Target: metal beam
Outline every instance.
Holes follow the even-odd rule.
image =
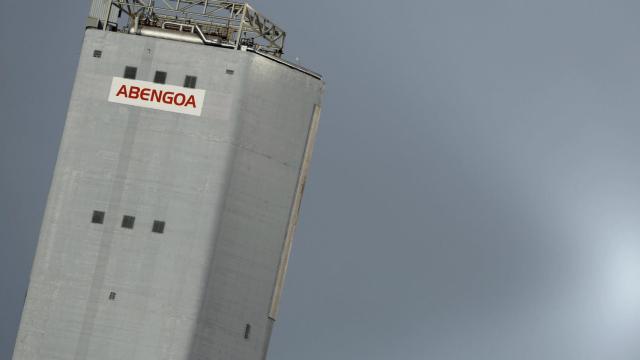
[[[164,0],[160,1],[126,0],[111,0],[112,5],[121,9],[125,9],[130,18],[128,28],[132,28],[137,18],[148,26],[162,27],[163,23],[167,21],[176,22],[199,26],[206,35],[220,37],[223,42],[238,49],[244,46],[273,55],[281,57],[284,50],[285,31],[256,11],[249,4],[232,1],[210,0]]]

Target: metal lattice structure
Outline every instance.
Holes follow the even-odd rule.
[[[279,57],[283,54],[286,35],[285,31],[256,11],[249,4],[230,1],[202,0],[111,0],[110,7],[102,21],[108,25],[103,28],[135,32],[142,26],[198,35],[204,44],[218,45],[239,49],[245,46],[252,49]],[[111,20],[115,11],[129,20],[125,24],[120,24]]]

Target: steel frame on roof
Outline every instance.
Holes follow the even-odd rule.
[[[227,45],[231,45],[238,49],[245,46],[280,57],[284,51],[286,32],[271,21],[253,9],[249,4],[230,1],[202,0],[111,0],[111,8],[103,22],[107,23],[113,11],[120,11],[129,17],[128,27],[133,28],[140,22],[150,25],[160,25],[165,22],[179,22],[199,26],[205,33],[214,35]]]

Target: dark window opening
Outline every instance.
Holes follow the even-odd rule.
[[[109,300],[114,301],[116,298],[116,294],[115,292],[111,292],[109,295]]]
[[[245,340],[246,339],[249,339],[250,336],[251,326],[250,324],[246,324],[244,335]]]
[[[102,51],[100,50],[94,50],[93,55],[93,57],[97,58],[101,58],[102,54]]]
[[[227,69],[226,72],[226,74],[231,75],[232,75],[236,72],[235,71],[231,69]]]
[[[136,79],[137,73],[137,68],[135,67],[127,66],[125,67],[124,78],[129,79]]]
[[[155,74],[154,79],[154,83],[164,84],[166,83],[167,73],[162,71],[156,71]]]
[[[95,224],[103,224],[104,222],[105,212],[101,211],[94,211],[93,213],[91,222]]]
[[[164,233],[165,226],[165,222],[163,221],[154,221],[152,229],[152,232],[161,234]]]
[[[196,88],[197,78],[198,77],[194,76],[187,75],[185,79],[184,86],[186,88]]]
[[[130,229],[134,229],[135,217],[127,215],[126,214],[123,218],[122,223],[122,228]]]

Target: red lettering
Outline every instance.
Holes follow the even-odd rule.
[[[175,105],[181,106],[185,104],[186,98],[185,94],[179,93],[175,95],[174,101]]]
[[[194,109],[198,106],[195,95],[181,93],[177,93],[169,91],[158,90],[151,88],[143,88],[135,86],[130,86],[123,84],[118,89],[116,93],[116,97],[123,97],[136,100],[161,103],[183,107],[190,107]]]
[[[149,101],[149,96],[151,89],[147,88],[144,88],[141,92],[140,99],[145,101]]]
[[[151,101],[159,102],[163,101],[161,100],[164,92],[153,89],[155,90],[152,90],[151,99]]]
[[[128,97],[132,99],[138,99],[140,94],[140,88],[135,86],[131,86]]]
[[[124,95],[124,97],[127,97],[127,89],[126,85],[122,85],[118,91],[116,95],[116,97],[118,97],[122,95]]]
[[[165,104],[169,104],[169,105],[173,104],[174,97],[174,93],[172,92],[167,92],[163,94],[162,100]]]
[[[193,106],[191,107],[196,108],[196,103],[194,95],[191,95],[187,100],[185,106],[185,107],[189,106]]]

